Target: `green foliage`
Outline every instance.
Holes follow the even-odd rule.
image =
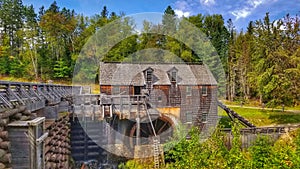
[[[54,77],[57,78],[65,78],[69,77],[70,73],[70,69],[66,62],[67,61],[65,61],[61,59],[60,60],[55,62],[57,63],[54,66]]]
[[[8,57],[4,56],[5,57],[0,57],[0,73],[1,75],[5,75],[9,73],[9,68],[10,70],[9,65],[9,61]]]
[[[241,136],[240,131],[240,127],[238,126],[238,122],[237,120],[232,122],[232,133],[233,137],[231,149],[229,150],[227,162],[226,166],[227,166],[230,168],[241,168],[246,164],[246,160],[243,153],[241,149],[241,143],[240,138]]]
[[[252,167],[257,168],[267,168],[267,167],[270,162],[270,158],[272,155],[272,146],[271,148],[272,142],[269,137],[265,136],[258,136],[257,140],[254,143],[250,148],[249,151],[251,155],[252,161],[251,160],[252,166]]]
[[[196,169],[200,168],[209,169],[230,169],[234,168],[238,169],[245,168],[261,169],[278,168],[290,169],[295,168],[299,168],[300,162],[299,154],[300,152],[300,129],[285,134],[275,142],[274,138],[268,135],[257,135],[255,140],[249,148],[241,149],[241,140],[240,127],[237,122],[232,122],[232,132],[233,138],[231,146],[229,147],[225,138],[227,138],[226,134],[221,132],[220,128],[217,128],[213,134],[204,141],[198,128],[193,128],[188,132],[187,132],[187,128],[182,125],[177,126],[171,141],[164,145],[165,151],[165,159],[166,165],[162,168],[171,169]],[[119,165],[119,168],[125,169],[136,168],[153,168],[153,164],[150,162],[144,163],[137,160],[131,160],[123,164]],[[186,139],[187,134],[188,133],[188,139]]]
[[[11,59],[9,63],[10,65],[10,69],[9,74],[10,74],[15,77],[22,77],[24,74],[23,75],[24,71],[24,64],[17,59],[16,58],[12,58],[14,59]]]
[[[118,166],[119,169],[146,169],[144,168],[149,169],[153,168],[154,164],[151,162],[152,163],[147,163],[143,162],[143,163],[137,160],[131,160],[127,161],[124,165],[124,163],[122,163],[119,165]]]

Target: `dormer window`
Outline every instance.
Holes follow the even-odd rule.
[[[171,74],[171,82],[176,82],[177,80],[177,72],[176,71],[172,71]]]
[[[178,80],[178,69],[174,67],[168,71],[168,73],[170,81],[174,83],[175,81],[175,84]]]
[[[148,89],[152,89],[153,74],[153,70],[154,71],[150,66],[149,68],[147,68],[144,72],[146,84],[146,88]]]
[[[147,71],[146,69],[146,80],[147,82],[151,82],[152,81],[152,77],[153,71],[152,69],[148,69]]]

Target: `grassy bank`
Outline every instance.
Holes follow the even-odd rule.
[[[257,126],[268,126],[284,124],[291,124],[300,123],[300,113],[286,112],[284,112],[276,110],[277,111],[257,109],[240,107],[230,107],[229,105],[230,108],[251,122]],[[230,120],[225,111],[219,108],[219,116],[221,116],[222,117],[221,122],[225,127],[229,127],[229,124]]]
[[[242,105],[246,107],[250,106],[248,107],[253,107],[262,108],[262,106],[259,102],[258,100],[250,100],[246,102],[241,103],[240,101],[231,101],[233,102],[226,100],[222,100],[220,101],[226,105],[230,105],[241,106],[241,104],[244,104]],[[285,106],[284,109],[287,110],[299,110],[300,112],[300,104],[297,105],[288,107],[289,106]],[[266,109],[282,109],[282,106],[270,107],[265,106]]]

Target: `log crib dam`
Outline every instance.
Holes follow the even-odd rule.
[[[92,168],[116,167],[118,163],[132,158],[144,160],[150,160],[154,162],[154,168],[159,168],[164,164],[162,144],[168,141],[177,125],[181,123],[187,126],[197,125],[203,131],[216,122],[217,112],[217,106],[223,108],[231,118],[236,118],[248,128],[243,130],[247,145],[255,137],[249,134],[248,130],[261,133],[267,129],[258,128],[218,101],[216,97],[208,97],[211,93],[216,93],[216,88],[208,87],[205,91],[195,92],[190,96],[181,91],[180,102],[172,94],[162,106],[161,96],[156,87],[152,88],[154,92],[150,95],[140,90],[140,93],[127,94],[119,90],[120,94],[104,93],[98,94],[84,93],[83,87],[48,84],[0,81],[0,169],[32,169],[81,168],[85,166]],[[186,104],[192,96],[199,97],[200,102],[191,104],[201,108],[193,113]],[[285,128],[278,128],[278,136],[284,133]],[[230,145],[231,131],[226,131],[229,136],[228,144]],[[201,117],[196,113],[202,111]],[[203,112],[211,112],[207,114]]]
[[[72,93],[79,92],[80,87],[74,87],[62,85],[35,83],[12,82],[8,81],[0,81],[0,169],[5,169],[12,168],[17,169],[54,168],[71,168],[70,159],[71,152],[70,135],[70,127],[69,112],[71,112],[71,107]]]

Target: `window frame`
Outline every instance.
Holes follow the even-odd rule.
[[[160,94],[157,98],[158,103],[159,102],[162,102],[162,96]]]
[[[186,86],[186,96],[192,96],[192,86]]]
[[[202,112],[201,117],[201,122],[203,123],[207,123],[208,119],[208,112]]]
[[[187,124],[192,124],[193,122],[193,112],[191,111],[186,111],[185,116],[185,120]]]
[[[147,70],[146,71],[146,82],[152,82],[153,72],[153,70],[149,69]]]
[[[121,93],[121,89],[120,86],[116,85],[114,86],[112,86],[112,94],[115,95],[119,95]]]
[[[202,96],[207,96],[208,92],[208,86],[201,86],[201,92]]]
[[[172,72],[171,70],[171,82],[177,82],[177,73],[174,69]],[[174,75],[175,75],[175,76],[174,77]]]

